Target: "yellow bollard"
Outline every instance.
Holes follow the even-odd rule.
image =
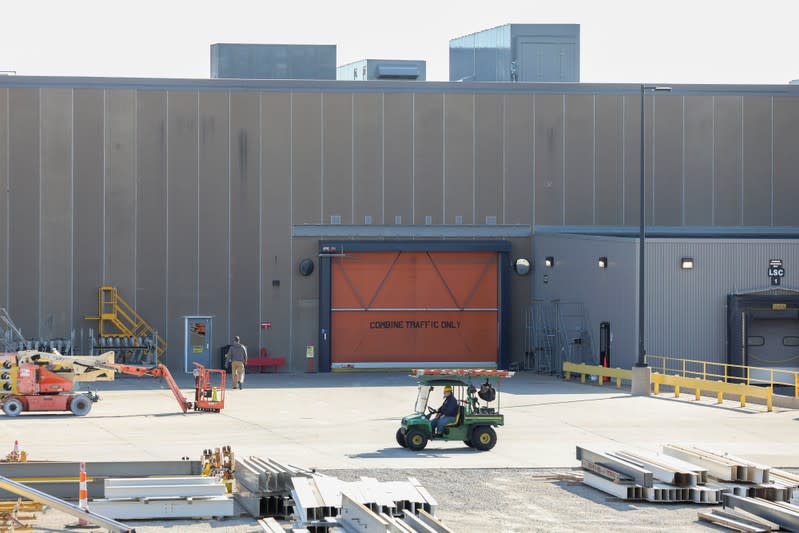
[[[719,404],[723,403],[723,392],[718,392],[717,397],[717,403]]]
[[[746,401],[746,396],[742,394],[740,397],[740,407],[745,407]]]
[[[680,392],[680,387],[679,385],[675,385],[674,388],[675,398],[679,398]]]

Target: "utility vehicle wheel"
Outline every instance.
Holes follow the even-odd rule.
[[[497,439],[496,434],[492,427],[488,426],[479,426],[473,429],[471,441],[474,448],[483,451],[487,451],[491,449],[495,446]]]
[[[90,399],[86,396],[82,395],[77,395],[72,398],[70,405],[70,411],[76,416],[83,416],[89,413],[91,409],[92,403]]]
[[[399,428],[396,433],[396,440],[399,445],[404,448],[408,446],[406,442],[405,434],[403,430],[403,428]]]
[[[474,447],[471,440],[469,439],[467,439],[463,441],[467,446],[471,448]]]
[[[410,429],[405,435],[405,441],[408,448],[414,451],[418,451],[424,449],[428,441],[428,438],[425,433],[417,429]]]
[[[12,417],[18,416],[23,410],[23,404],[19,399],[15,398],[7,399],[3,404],[3,411],[7,416]]]

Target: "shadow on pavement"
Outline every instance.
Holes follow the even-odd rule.
[[[477,450],[463,446],[463,448],[450,448],[442,449],[428,448],[418,451],[413,451],[398,447],[394,448],[385,448],[372,452],[364,452],[356,454],[346,454],[350,458],[368,459],[405,458],[429,458],[455,455],[471,455],[483,453]]]

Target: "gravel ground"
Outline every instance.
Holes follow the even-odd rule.
[[[691,504],[662,504],[623,501],[578,482],[558,479],[558,474],[568,473],[570,469],[444,469],[424,470],[379,469],[375,470],[327,470],[319,472],[347,481],[357,480],[362,476],[374,477],[381,481],[403,481],[410,477],[417,478],[438,502],[437,517],[456,533],[488,532],[517,533],[617,532],[634,533],[678,533],[727,531],[698,521],[696,512],[714,507]],[[218,521],[124,521],[141,533],[197,533],[204,532],[227,533],[254,533],[262,530],[253,518],[243,517]],[[36,522],[36,531],[47,532],[74,531],[65,529],[65,525],[72,524],[77,520],[49,508]]]

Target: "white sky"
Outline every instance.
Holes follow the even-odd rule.
[[[581,82],[626,82],[784,84],[799,77],[799,43],[797,39],[799,4],[796,0],[482,0],[397,0],[386,2],[378,0],[142,0],[123,2],[112,0],[0,0],[0,70],[16,71],[17,75],[206,78],[210,77],[210,43],[337,44],[337,65],[368,58],[427,60],[428,81],[447,81],[449,39],[507,23],[576,23],[581,25]]]

